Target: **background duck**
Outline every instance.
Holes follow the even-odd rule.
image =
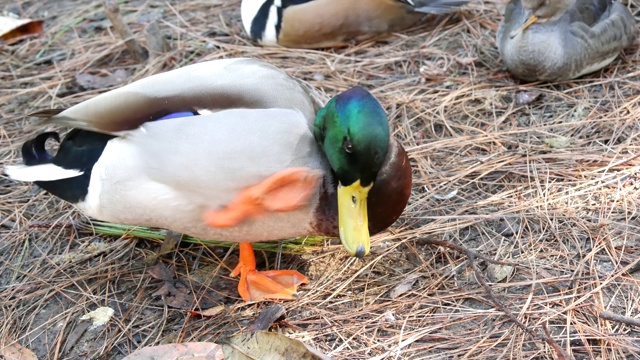
[[[297,81],[273,66],[251,59],[231,59],[204,62],[149,77],[103,94],[65,110],[48,110],[37,114],[48,118],[44,121],[76,127],[64,138],[54,158],[46,152],[44,145],[48,138],[59,139],[57,133],[42,133],[22,146],[24,165],[7,166],[4,172],[14,179],[34,182],[52,194],[75,204],[88,215],[103,220],[130,225],[161,227],[203,238],[240,242],[240,263],[232,274],[241,276],[238,289],[245,301],[272,298],[290,299],[294,297],[297,285],[308,281],[302,274],[290,270],[257,272],[251,242],[309,235],[339,236],[349,254],[360,257],[369,253],[369,234],[383,231],[400,216],[407,202],[411,188],[411,171],[405,149],[390,136],[387,116],[377,100],[363,88],[353,88],[338,95],[325,104],[326,98],[304,83]]]
[[[513,75],[524,80],[532,81],[541,80],[550,81],[572,79],[600,69],[611,63],[624,48],[632,44],[636,37],[635,20],[627,8],[617,1],[607,0],[513,0],[508,4],[497,34],[497,42],[500,53],[507,68]]]
[[[254,40],[263,45],[278,45],[294,48],[318,48],[342,46],[353,40],[362,40],[386,33],[402,30],[412,25],[425,14],[441,14],[449,12],[458,7],[466,4],[469,0],[302,0],[243,0],[241,6],[242,21],[246,32]]]

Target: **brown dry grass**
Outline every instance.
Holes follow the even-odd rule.
[[[282,330],[338,359],[546,358],[619,359],[640,357],[640,328],[598,317],[604,310],[628,317],[640,318],[640,291],[639,152],[640,53],[636,44],[603,71],[572,81],[556,84],[520,85],[503,72],[493,38],[504,6],[501,1],[475,1],[463,11],[448,17],[428,18],[425,24],[379,42],[326,51],[257,48],[244,38],[239,18],[239,1],[184,1],[177,2],[131,1],[122,7],[130,22],[153,13],[161,17],[160,29],[171,38],[172,51],[144,64],[135,63],[118,37],[103,27],[100,3],[67,1],[13,2],[10,8],[24,9],[22,16],[48,19],[44,36],[0,49],[1,166],[19,161],[19,145],[35,132],[23,115],[42,108],[71,106],[104,90],[84,91],[75,84],[73,76],[81,72],[127,70],[132,81],[163,70],[203,60],[250,55],[272,63],[332,94],[360,83],[373,91],[390,113],[395,136],[403,140],[414,165],[414,192],[404,215],[390,231],[375,238],[373,255],[362,262],[349,258],[336,244],[301,257],[286,257],[283,266],[303,269],[313,282],[302,290],[302,300],[284,303],[291,328],[281,324]],[[174,341],[216,341],[219,337],[243,331],[268,304],[244,304],[235,298],[235,283],[228,279],[227,251],[196,246],[182,247],[172,255],[181,277],[190,278],[194,270],[208,266],[215,301],[229,304],[228,311],[214,318],[198,318],[164,305],[153,293],[160,283],[146,275],[145,257],[158,250],[158,243],[91,235],[76,225],[87,220],[73,208],[27,185],[13,183],[2,177],[0,181],[0,340],[4,345],[15,340],[37,352],[40,358],[121,358],[138,347]],[[79,316],[99,306],[111,306],[117,313],[108,326],[82,331]],[[517,92],[540,91],[542,97],[527,106],[516,103]],[[411,288],[393,300],[388,293],[406,279],[416,279]],[[504,267],[487,259],[509,261],[518,265],[505,280],[499,274]],[[134,33],[141,34],[143,23],[133,23]],[[478,257],[452,245],[462,246],[484,256]],[[636,12],[640,3],[631,0],[631,8]]]

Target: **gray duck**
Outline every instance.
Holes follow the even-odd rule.
[[[613,61],[622,50],[632,44],[636,37],[635,19],[624,5],[614,0],[513,0],[508,4],[497,34],[497,44],[502,58],[507,68],[515,77],[529,81],[554,81],[572,79],[599,70]]]

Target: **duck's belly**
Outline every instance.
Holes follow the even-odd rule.
[[[309,204],[296,210],[284,213],[269,213],[247,220],[236,226],[222,229],[212,228],[204,224],[203,215],[208,210],[220,210],[230,203],[242,189],[256,184],[279,171],[294,167],[303,167],[326,172],[326,162],[319,154],[317,145],[309,127],[299,111],[281,109],[265,110],[243,110],[225,111],[208,115],[150,123],[143,129],[110,141],[92,171],[88,195],[78,206],[87,214],[101,220],[130,225],[160,227],[207,239],[253,242],[308,235],[319,191],[315,191]]]
[[[209,206],[208,201],[193,201],[187,198],[189,194],[176,193],[160,184],[151,185],[147,183],[130,192],[128,199],[115,198],[107,194],[102,194],[103,206],[97,211],[88,208],[85,203],[78,204],[79,208],[91,216],[101,220],[127,225],[155,227],[168,229],[203,239],[239,242],[249,242],[273,240],[291,237],[310,235],[311,231],[310,224],[315,200],[306,207],[284,213],[267,213],[257,217],[243,221],[237,226],[226,228],[215,228],[205,225],[203,218],[204,213],[208,210],[222,208]],[[104,206],[111,203],[115,206]]]

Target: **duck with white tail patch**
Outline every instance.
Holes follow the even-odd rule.
[[[229,59],[199,63],[146,78],[105,93],[65,110],[46,110],[35,115],[44,117],[43,123],[74,127],[62,141],[54,157],[44,150],[47,139],[60,140],[56,133],[42,133],[22,146],[24,165],[7,166],[4,170],[11,179],[34,182],[52,194],[75,204],[88,215],[101,220],[130,225],[160,227],[202,238],[240,242],[240,262],[232,274],[240,276],[239,293],[245,300],[294,299],[299,284],[309,282],[305,276],[294,270],[257,271],[251,243],[308,235],[339,236],[348,253],[359,258],[369,253],[370,235],[385,230],[402,214],[411,192],[411,170],[406,152],[400,143],[391,137],[386,113],[375,97],[363,88],[355,87],[328,99],[308,85],[290,77],[280,69],[254,59]]]
[[[241,4],[241,15],[245,30],[250,37],[262,45],[272,46],[277,45],[292,48],[321,48],[346,46],[353,41],[360,41],[408,28],[416,23],[427,14],[443,14],[451,12],[468,3],[468,0],[243,0]]]

